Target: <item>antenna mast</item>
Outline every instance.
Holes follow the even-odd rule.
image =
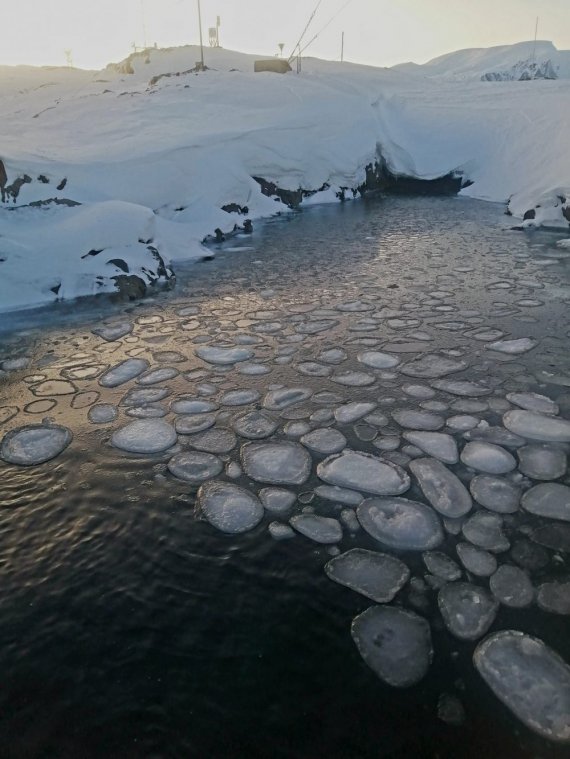
[[[533,54],[532,58],[533,66],[536,62],[536,46],[538,29],[539,21],[539,17],[536,18],[535,31],[533,49]]]

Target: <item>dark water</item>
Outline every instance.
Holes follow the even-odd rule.
[[[496,699],[470,664],[475,644],[454,639],[439,620],[434,594],[427,594],[424,612],[432,622],[435,656],[430,673],[420,685],[402,692],[384,685],[364,663],[350,637],[350,621],[372,602],[330,581],[322,571],[330,550],[301,537],[277,543],[267,535],[268,517],[256,529],[239,537],[221,534],[195,515],[195,489],[164,474],[167,457],[122,455],[108,444],[110,428],[89,425],[85,409],[72,408],[69,396],[60,396],[48,416],[74,430],[74,444],[54,462],[27,469],[0,464],[0,757],[277,757],[281,758],[464,757],[564,757],[569,752],[530,733]],[[190,350],[201,342],[249,330],[250,313],[318,301],[320,308],[356,298],[385,297],[386,305],[413,304],[432,289],[452,292],[443,302],[461,310],[479,309],[483,322],[520,336],[539,337],[540,349],[495,366],[506,392],[519,388],[543,392],[563,403],[569,390],[560,384],[545,385],[540,371],[568,371],[568,262],[551,245],[561,235],[513,233],[499,206],[457,199],[400,198],[311,211],[267,224],[252,236],[229,244],[254,248],[228,252],[181,273],[176,289],[138,305],[79,304],[4,321],[0,357],[30,356],[31,366],[8,376],[0,387],[4,404],[21,409],[2,429],[38,422],[23,406],[34,400],[29,375],[46,374],[50,379],[98,354],[107,366],[133,353],[150,357],[156,350],[177,350],[186,355],[185,371],[203,365]],[[386,380],[372,389],[331,387],[329,380],[298,375],[291,364],[272,364],[272,373],[260,378],[219,374],[220,389],[287,384],[342,392],[348,400],[391,395],[402,400],[401,381]],[[569,618],[531,609],[518,611],[502,608],[491,630],[514,628],[539,636],[570,662]],[[482,347],[420,315],[421,327],[433,330],[436,348],[470,345],[471,379],[489,374]],[[140,320],[133,337],[105,345],[89,331],[102,311]],[[336,330],[309,338],[299,350],[308,361],[323,347],[341,346],[371,333],[351,332],[343,321]],[[466,723],[455,728],[437,719],[437,701],[442,692],[458,695],[466,710]],[[188,304],[200,305],[199,328],[183,332],[175,311]],[[257,354],[273,363],[276,349],[287,342],[268,333]],[[362,531],[355,537],[346,532],[339,548],[375,547]],[[415,576],[426,574],[419,554],[401,554]],[[179,377],[168,383],[175,393],[192,392],[193,385]],[[118,402],[126,388],[103,392],[101,402]],[[94,379],[75,383],[81,391],[102,391]],[[516,306],[521,297],[541,299],[541,307]],[[381,340],[392,342],[407,333],[386,329]],[[330,503],[311,502],[317,513],[332,515]],[[348,444],[372,450],[353,436]],[[442,324],[458,315],[441,312]],[[488,287],[504,280],[512,289]],[[315,476],[299,492],[318,484]],[[254,487],[243,474],[238,484]]]

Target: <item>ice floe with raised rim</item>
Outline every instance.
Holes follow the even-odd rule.
[[[497,561],[494,555],[482,548],[478,547],[466,542],[459,542],[456,546],[456,550],[459,558],[464,567],[471,573],[478,577],[489,577],[497,571]]]
[[[271,487],[260,489],[258,496],[261,502],[267,511],[274,513],[282,514],[290,511],[294,505],[297,499],[296,494],[286,489]]]
[[[448,584],[441,588],[438,594],[438,604],[445,626],[456,637],[463,640],[475,640],[483,636],[491,626],[497,614],[499,607],[499,602],[484,588],[466,582],[456,582]]]
[[[89,410],[88,415],[88,420],[94,424],[105,424],[114,421],[118,416],[118,408],[112,404],[105,403],[92,406]]]
[[[274,441],[276,442],[248,443],[241,447],[241,459],[243,467],[247,475],[256,481],[271,484],[288,484],[299,485],[304,483],[310,475],[312,464],[311,456],[303,446],[296,442],[284,441]]]
[[[516,460],[509,452],[499,446],[487,442],[473,441],[466,444],[461,453],[461,461],[468,467],[489,474],[504,474],[510,472],[516,468]]]
[[[479,673],[500,701],[505,704],[522,723],[547,740],[565,743],[570,743],[570,668],[562,658],[539,639],[518,631],[507,630],[492,634],[479,644],[473,655],[473,662]]]
[[[518,510],[522,492],[520,487],[509,480],[489,475],[483,474],[474,476],[469,484],[469,488],[473,497],[479,504],[492,511],[499,513],[514,513]]]
[[[400,370],[402,374],[413,377],[429,379],[434,379],[454,373],[462,371],[468,368],[468,362],[456,359],[439,354],[427,354],[401,366]]]
[[[454,464],[458,462],[459,458],[459,454],[456,441],[452,436],[445,433],[412,430],[403,432],[403,436],[408,442],[422,450],[425,453],[446,464]]]
[[[524,438],[546,442],[570,442],[570,421],[552,416],[541,414],[531,411],[517,409],[506,412],[503,418],[503,424],[511,432]]]
[[[72,432],[67,428],[56,425],[29,425],[13,429],[5,435],[0,446],[0,458],[8,463],[23,466],[32,466],[41,464],[56,458],[69,446],[73,438]]]
[[[511,355],[517,355],[525,353],[533,349],[538,345],[538,341],[535,339],[526,337],[507,340],[501,340],[486,344],[486,348],[493,351]]]
[[[339,542],[342,538],[342,528],[338,520],[328,517],[319,516],[314,514],[300,514],[291,518],[290,524],[301,534],[317,543],[326,544],[333,544]]]
[[[396,367],[400,362],[399,358],[390,354],[379,351],[374,351],[371,350],[360,352],[357,356],[358,361],[368,367],[376,369],[390,369]]]
[[[223,462],[216,456],[209,453],[197,451],[183,451],[174,455],[167,464],[168,469],[176,478],[192,484],[200,484],[205,481],[213,478],[220,474],[223,470]]]
[[[404,562],[395,557],[382,553],[359,548],[354,548],[330,560],[325,566],[325,571],[329,578],[369,598],[377,603],[387,603],[391,601],[407,582],[410,576],[410,571]]]
[[[337,453],[343,450],[347,446],[347,441],[344,435],[339,431],[333,428],[317,428],[303,435],[300,440],[302,444],[311,450],[322,455],[329,455]]]
[[[174,445],[177,440],[176,431],[172,425],[160,419],[139,419],[119,429],[112,434],[111,442],[114,447],[127,452],[143,454],[152,454],[164,452]]]
[[[401,498],[386,498],[367,498],[357,508],[357,514],[360,524],[374,539],[391,548],[401,550],[426,551],[437,547],[443,540],[443,533],[440,521],[433,509],[425,504]]]
[[[111,368],[100,377],[99,382],[100,385],[107,388],[113,388],[121,385],[134,379],[149,369],[150,364],[146,359],[134,358],[129,358]]]
[[[206,362],[214,365],[227,366],[241,362],[251,360],[254,356],[254,352],[248,348],[232,347],[228,348],[212,346],[204,346],[206,347],[197,348],[195,352],[198,357]]]
[[[546,396],[535,393],[528,392],[526,393],[508,393],[506,397],[508,401],[525,410],[543,414],[556,415],[559,413],[559,405]]]
[[[377,404],[373,402],[351,402],[338,407],[334,412],[334,417],[338,423],[343,424],[351,423],[360,419],[371,413],[376,408]]]
[[[527,574],[521,569],[515,566],[504,564],[490,577],[490,588],[494,596],[504,605],[511,608],[524,608],[530,605],[534,599],[534,588]]]
[[[421,681],[428,672],[433,656],[433,651],[430,627],[426,620],[413,612],[390,606],[372,606],[354,619],[351,626],[351,635],[363,659],[379,678],[389,685],[398,688],[410,687]]]
[[[317,468],[317,474],[321,480],[329,484],[353,490],[379,495],[400,495],[410,488],[410,478],[402,468],[392,463],[369,454],[348,450],[341,453],[329,457],[319,464]]]
[[[242,437],[253,440],[265,439],[270,436],[276,431],[278,424],[267,415],[259,411],[252,411],[236,419],[233,423],[234,430]]]
[[[462,526],[462,530],[463,534],[468,541],[474,545],[485,549],[494,553],[500,553],[509,549],[510,544],[503,532],[503,520],[499,514],[488,512],[481,510],[472,515]]]
[[[524,494],[521,501],[522,507],[528,512],[539,516],[566,522],[570,522],[570,487],[559,483],[542,483],[533,487]]]
[[[452,472],[441,462],[432,458],[418,458],[410,463],[410,469],[416,478],[425,497],[436,510],[447,518],[457,518],[465,515],[472,509],[472,499],[466,488],[456,475]]]
[[[524,475],[533,479],[542,480],[555,480],[561,477],[566,473],[567,467],[567,454],[565,450],[545,444],[530,444],[530,445],[519,448],[517,454],[519,461],[518,468]]]
[[[200,487],[197,496],[197,500],[200,511],[211,525],[220,531],[230,534],[240,534],[256,527],[262,520],[264,513],[263,506],[257,497],[248,490],[234,484],[217,481],[206,483]]]

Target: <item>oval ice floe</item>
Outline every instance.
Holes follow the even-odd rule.
[[[499,603],[486,589],[464,582],[456,582],[445,585],[438,593],[438,604],[445,624],[448,629],[455,637],[465,640],[476,640],[486,633],[498,613]]]
[[[427,505],[402,498],[372,498],[364,500],[357,508],[357,514],[360,524],[372,537],[388,547],[400,550],[426,551],[437,547],[443,540],[443,532],[439,519],[434,511]]]
[[[311,472],[312,460],[307,450],[298,443],[286,441],[281,442],[257,443],[247,443],[241,447],[241,459],[245,472],[253,479],[259,482],[271,484],[303,484],[308,478]]]
[[[318,465],[317,472],[319,478],[328,484],[377,495],[400,495],[410,488],[410,478],[402,468],[390,462],[371,455],[350,450],[346,450],[339,454],[331,456]]]
[[[211,364],[225,366],[245,361],[248,361],[254,357],[254,352],[247,348],[239,347],[226,348],[211,346],[196,349],[196,355],[203,360]]]
[[[448,518],[455,518],[462,517],[472,509],[472,500],[467,490],[459,478],[439,461],[429,458],[418,458],[410,463],[410,469],[416,478],[421,489],[428,501],[439,513]]]
[[[404,688],[417,684],[427,673],[433,657],[433,652],[430,628],[427,620],[412,612],[389,606],[372,606],[354,619],[351,626],[351,634],[360,654],[368,666],[385,682],[393,687]]]
[[[134,358],[129,358],[108,370],[99,380],[99,384],[104,387],[113,388],[121,385],[139,376],[149,368],[149,362],[144,359]]]
[[[473,656],[474,666],[495,694],[527,727],[548,740],[566,743],[570,742],[570,667],[542,641],[518,631],[507,630],[493,634],[480,643]]]
[[[54,459],[64,451],[72,441],[73,435],[69,429],[54,425],[31,425],[14,429],[5,435],[0,446],[0,456],[6,463],[28,466],[38,465]]]
[[[229,534],[239,534],[255,528],[263,518],[264,513],[263,506],[255,495],[249,491],[236,485],[222,482],[212,482],[201,485],[197,497],[201,512],[205,517],[216,529]]]
[[[165,451],[176,443],[177,437],[175,429],[168,423],[159,419],[140,419],[121,428],[114,433],[111,439],[112,445],[121,450],[133,453],[148,454],[160,453]]]
[[[533,487],[524,494],[521,502],[522,506],[526,511],[536,515],[548,518],[555,519],[567,522],[570,521],[570,487],[557,483],[543,483]]]
[[[313,541],[322,544],[333,544],[339,542],[342,538],[342,529],[338,520],[313,514],[300,514],[291,518],[290,523],[298,532]]]
[[[168,463],[168,470],[177,478],[193,484],[200,484],[206,480],[214,478],[223,471],[223,462],[216,456],[209,453],[197,451],[184,451],[174,455]]]
[[[521,410],[514,410],[506,412],[503,418],[503,422],[506,428],[513,433],[527,439],[536,440],[547,442],[570,442],[570,421],[552,416],[540,414],[533,411]]]
[[[329,578],[365,596],[378,603],[387,603],[391,601],[406,583],[410,576],[410,571],[404,563],[395,557],[386,554],[358,548],[354,548],[330,560],[325,566],[325,571]]]

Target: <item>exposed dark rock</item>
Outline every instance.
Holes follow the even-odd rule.
[[[59,184],[57,185],[57,189],[58,191],[62,191],[65,187],[67,183],[67,178],[63,178]]]
[[[451,172],[443,176],[432,179],[423,179],[406,175],[393,173],[389,168],[385,160],[381,157],[378,161],[365,167],[366,175],[365,181],[358,189],[361,195],[371,191],[382,191],[393,194],[414,195],[454,195],[464,188],[470,186],[472,182],[463,178],[459,173]]]
[[[7,198],[12,197],[14,204],[18,196],[23,185],[33,182],[30,176],[24,173],[23,177],[16,178],[12,184],[2,188],[2,200],[4,203]]]
[[[49,184],[50,180],[45,176],[46,175],[40,174],[37,178],[38,181],[44,184]]]
[[[299,189],[294,191],[281,189],[276,184],[261,177],[254,176],[253,178],[261,187],[261,192],[268,197],[276,198],[277,199],[292,209],[298,208],[302,201],[303,197],[303,190]]]
[[[225,241],[226,237],[225,236],[220,228],[216,228],[215,231],[215,240],[217,243],[221,243]]]
[[[49,289],[57,296],[58,295],[61,288],[61,283],[59,283],[59,284]]]
[[[128,275],[124,274],[113,277],[117,290],[121,297],[131,300],[143,298],[147,291],[147,286],[143,279],[135,275]]]
[[[532,220],[536,218],[536,213],[535,209],[530,209],[525,212],[523,217],[523,221],[530,220]]]
[[[228,213],[236,213],[246,215],[250,212],[248,206],[241,206],[236,203],[230,203],[222,206],[221,210],[222,210]]]
[[[84,259],[91,256],[95,256],[102,252],[105,249],[92,249],[87,253],[80,257]]]
[[[246,219],[243,226],[243,232],[246,234],[252,234],[253,232],[253,227],[252,223],[250,219]]]
[[[129,273],[129,269],[128,265],[124,260],[120,259],[111,259],[107,261],[107,264],[113,265],[120,269],[127,274]]]
[[[51,198],[49,199],[39,200],[30,202],[28,207],[41,207],[51,205],[60,205],[70,207],[74,207],[79,206],[82,204],[71,199],[63,198]]]

